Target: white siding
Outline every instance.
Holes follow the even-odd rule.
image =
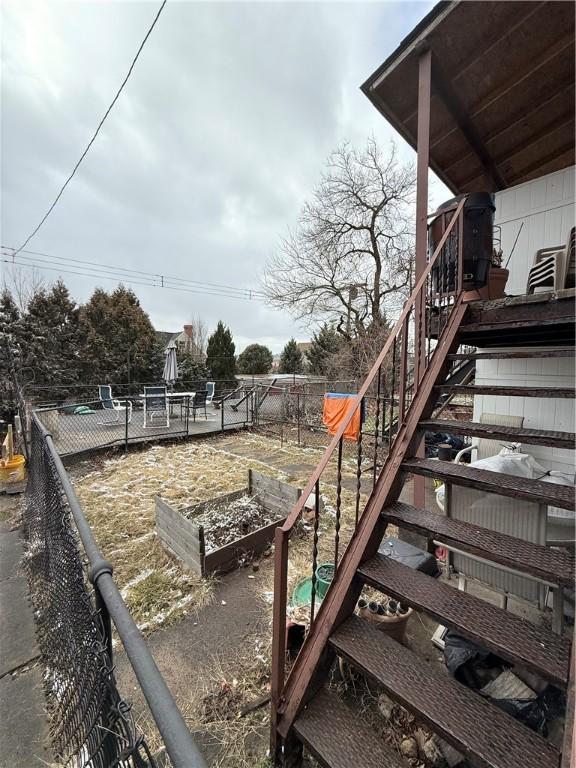
[[[565,244],[575,217],[575,189],[574,180],[575,166],[499,192],[495,196],[496,212],[494,221],[502,227],[502,246],[506,260],[523,221],[522,230],[509,265],[510,275],[506,288],[507,294],[525,294],[528,270],[538,249],[549,246]],[[545,358],[535,359],[482,360],[477,363],[476,382],[481,385],[552,387],[570,387],[574,385],[575,364],[573,358]],[[482,413],[497,413],[523,416],[525,428],[556,430],[573,432],[575,424],[574,399],[477,396],[474,400],[474,418],[478,419]],[[526,451],[530,453],[546,468],[574,472],[574,451],[526,445]]]
[[[518,359],[498,360],[478,360],[476,370],[476,383],[480,385],[552,387],[573,387],[574,381],[575,362],[573,358]],[[482,413],[497,413],[524,416],[523,427],[528,428],[573,432],[575,424],[575,399],[546,398],[500,397],[484,395],[474,397],[474,420],[478,420]],[[526,445],[524,449],[546,468],[572,473],[574,469],[574,451],[540,446]]]
[[[574,226],[575,212],[575,167],[571,167],[496,193],[495,198],[495,223],[502,227],[502,246],[505,262],[510,253],[522,223],[522,229],[509,264],[510,275],[506,288],[508,294],[525,294],[528,271],[533,262],[536,251],[545,247],[566,244],[570,228]]]

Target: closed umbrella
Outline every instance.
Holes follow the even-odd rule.
[[[176,345],[174,341],[171,341],[165,353],[166,358],[162,377],[165,383],[171,388],[177,380],[178,376],[178,366],[176,350]]]

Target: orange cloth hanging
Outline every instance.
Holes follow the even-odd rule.
[[[355,396],[336,393],[328,393],[324,395],[323,414],[323,422],[327,428],[329,434],[334,435],[338,430],[343,420],[345,420],[354,406]],[[356,407],[351,419],[346,428],[343,435],[345,438],[357,441],[360,430],[361,418],[360,407]]]

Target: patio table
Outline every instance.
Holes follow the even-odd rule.
[[[182,399],[183,402],[188,397],[188,404],[191,404],[193,402],[196,392],[194,391],[189,391],[185,392],[167,392],[166,395],[170,405],[170,415],[173,416],[172,407],[173,403],[169,401],[175,400]],[[143,400],[145,399],[145,395],[146,394],[142,393],[138,396]]]

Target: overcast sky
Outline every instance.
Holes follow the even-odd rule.
[[[371,133],[383,144],[395,134],[358,88],[432,6],[433,2],[211,3],[169,1],[127,85],[87,157],[45,225],[27,247],[50,254],[241,287],[256,288],[265,263],[316,184],[328,154],[345,139],[361,146]],[[18,247],[37,224],[77,160],[121,82],[160,2],[2,0],[2,245]],[[311,328],[297,326],[289,317],[258,302],[133,286],[157,330],[177,331],[194,313],[203,317],[211,330],[220,318],[231,327],[238,350],[257,340],[278,351],[292,334],[299,340],[309,339]],[[61,273],[77,301],[85,301],[96,285],[112,290],[115,282]],[[398,135],[397,142],[406,159],[414,155]],[[45,272],[47,279],[56,279],[58,272]]]

